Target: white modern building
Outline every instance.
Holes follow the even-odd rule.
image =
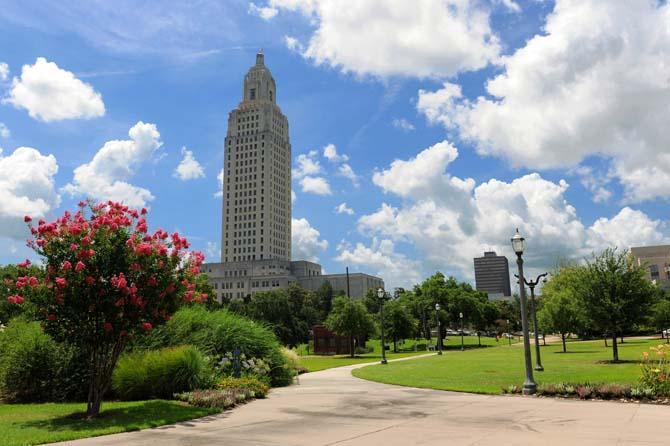
[[[327,280],[335,290],[349,291],[352,298],[362,297],[370,288],[384,287],[382,279],[362,273],[323,275],[320,264],[304,261],[291,261],[291,164],[292,160],[288,121],[277,104],[277,92],[275,80],[264,62],[264,54],[258,53],[254,64],[244,78],[242,101],[229,115],[227,135],[225,139],[221,251],[221,263],[207,263],[202,266],[202,271],[208,274],[219,300],[241,298],[263,291],[284,288],[295,282],[307,289],[315,290]]]

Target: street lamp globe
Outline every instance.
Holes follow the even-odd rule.
[[[441,308],[439,303],[436,303],[435,306],[435,310],[437,311],[441,310],[439,309]]]
[[[459,312],[459,318],[462,319],[463,319],[463,313],[461,312]]]
[[[385,293],[384,289],[380,287],[379,289],[378,287],[377,294],[378,298],[381,299],[383,298]]]
[[[523,238],[519,232],[518,228],[517,227],[516,232],[512,238],[511,239],[512,245],[514,252],[518,255],[522,255],[524,251],[525,243],[524,244],[525,239]]]

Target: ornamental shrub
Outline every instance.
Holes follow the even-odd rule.
[[[33,237],[28,243],[43,260],[45,267],[44,279],[29,274],[27,270],[13,283],[7,301],[13,305],[21,305],[27,300],[35,305],[46,333],[58,342],[70,342],[87,356],[79,365],[87,371],[89,379],[87,415],[98,415],[103,396],[110,384],[114,367],[128,340],[139,333],[149,331],[168,320],[183,302],[206,300],[208,296],[196,292],[195,278],[203,259],[202,253],[188,253],[189,242],[177,233],[171,235],[160,229],[149,235],[145,208],[138,212],[124,205],[111,202],[96,204],[80,203],[80,208],[74,215],[68,212],[50,224],[41,219],[35,227],[30,216],[25,218]],[[16,266],[23,270],[31,264],[27,261]]]
[[[0,398],[10,402],[77,401],[85,400],[88,376],[78,365],[85,359],[73,345],[57,343],[43,332],[38,322],[28,322],[21,319],[13,319],[0,334]]]
[[[270,382],[272,386],[290,385],[293,376],[281,351],[281,347],[273,332],[264,325],[223,309],[214,311],[209,311],[199,306],[184,307],[176,312],[173,317],[168,323],[137,339],[132,348],[137,349],[154,349],[170,346],[187,344],[195,346],[206,355],[212,357],[212,362],[218,364],[223,357],[237,348],[249,358],[261,358],[269,365]]]
[[[224,410],[233,407],[238,404],[254,398],[251,390],[239,389],[227,389],[223,390],[209,389],[204,390],[198,390],[190,392],[185,392],[173,395],[176,400],[185,402],[195,407],[210,408]]]
[[[136,400],[157,398],[168,399],[175,393],[208,387],[213,384],[212,371],[204,356],[193,346],[176,346],[153,351],[137,351],[123,355],[119,360],[113,374],[112,387],[115,393],[123,400]]]
[[[256,378],[250,377],[235,378],[231,377],[225,377],[218,382],[216,388],[220,390],[234,389],[250,391],[252,392],[254,398],[258,398],[260,399],[265,398],[269,390],[268,386],[260,380]]]

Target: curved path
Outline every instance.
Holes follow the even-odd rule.
[[[302,375],[299,385],[273,390],[268,399],[255,401],[219,415],[148,430],[93,438],[58,444],[75,446],[214,445],[266,446],[313,445],[384,445],[535,445],[669,445],[670,437],[667,428],[670,417],[670,407],[630,403],[600,402],[480,395],[409,388],[369,382],[353,377],[350,370],[366,364],[343,367]]]

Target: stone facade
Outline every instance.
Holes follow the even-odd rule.
[[[282,289],[295,282],[307,290],[316,290],[327,280],[335,291],[347,291],[346,274],[322,275],[321,265],[303,260],[291,261],[291,150],[288,121],[276,103],[277,92],[275,80],[264,62],[264,54],[257,54],[255,65],[250,68],[244,79],[242,101],[229,115],[227,135],[225,139],[221,248],[221,263],[205,263],[200,270],[207,274],[219,301],[244,298],[258,292]],[[350,297],[357,298],[364,296],[367,290],[385,286],[382,279],[362,273],[351,273],[349,277]]]
[[[636,263],[640,266],[646,266],[647,272],[647,278],[651,281],[664,289],[670,289],[670,245],[661,245],[657,246],[637,247],[631,247],[631,254],[634,258]]]

